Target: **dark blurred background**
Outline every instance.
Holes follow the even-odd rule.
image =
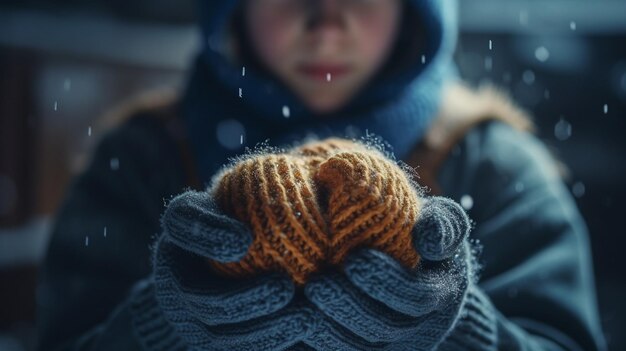
[[[53,215],[72,176],[81,169],[86,156],[106,127],[107,110],[144,91],[178,89],[184,84],[185,74],[198,42],[194,21],[194,0],[177,1],[165,0],[3,0],[0,4],[0,351],[34,350],[36,342],[34,330],[37,268],[43,258]],[[461,34],[456,57],[462,76],[474,85],[490,82],[504,89],[523,107],[533,114],[540,130],[539,136],[570,169],[568,184],[590,228],[602,322],[611,350],[626,350],[626,279],[621,269],[626,250],[626,232],[624,218],[626,211],[626,161],[626,0],[460,0]]]

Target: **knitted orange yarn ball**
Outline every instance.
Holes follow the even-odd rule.
[[[372,247],[387,253],[408,267],[415,267],[420,259],[412,244],[411,232],[419,215],[420,200],[406,173],[394,162],[378,151],[363,144],[342,139],[333,138],[302,145],[286,153],[257,155],[243,160],[223,171],[214,181],[212,191],[217,202],[224,212],[247,224],[253,230],[254,240],[247,254],[240,262],[224,263],[210,261],[213,268],[230,276],[243,277],[266,271],[286,271],[299,286],[305,283],[309,275],[324,266],[339,264],[354,247]]]

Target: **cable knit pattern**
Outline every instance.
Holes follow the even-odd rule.
[[[316,329],[319,317],[313,306],[303,298],[294,298],[295,289],[292,281],[286,274],[277,272],[257,275],[251,279],[242,280],[219,276],[206,268],[208,258],[216,262],[228,262],[239,258],[246,253],[252,237],[246,226],[219,211],[210,195],[206,192],[187,191],[171,200],[161,220],[163,232],[155,244],[151,288],[143,289],[133,300],[136,306],[133,310],[136,328],[147,350],[176,349],[178,342],[193,350],[282,350],[300,343]],[[175,342],[169,340],[172,329],[180,339]]]
[[[422,214],[416,226],[424,240],[416,241],[416,247],[441,260],[436,261],[424,260],[416,269],[406,268],[386,253],[368,248],[351,253],[345,261],[342,272],[332,272],[312,277],[305,287],[305,294],[320,310],[324,315],[317,332],[307,339],[307,343],[317,349],[358,350],[434,350],[441,344],[449,350],[489,350],[496,337],[493,307],[474,284],[475,262],[467,238],[470,227],[469,219],[460,206],[452,200],[439,197],[432,197],[425,201]]]
[[[497,321],[494,308],[489,299],[477,286],[471,285],[465,297],[463,311],[454,329],[438,349],[440,351],[454,351],[458,350],[477,351],[495,351],[497,348]]]
[[[156,299],[154,293],[154,286],[147,281],[140,281],[133,289],[133,297],[130,302],[130,309],[132,313],[132,323],[139,340],[145,350],[158,351],[183,351],[187,349],[184,343],[170,323],[165,319]]]
[[[212,192],[223,211],[250,226],[254,234],[254,239],[246,256],[239,262],[224,263],[212,261],[211,265],[217,270],[231,276],[251,276],[262,271],[286,271],[300,286],[305,283],[309,275],[319,270],[322,265],[335,265],[341,263],[351,249],[362,246],[376,248],[389,254],[407,267],[414,268],[420,260],[412,241],[412,232],[420,211],[420,201],[408,175],[393,161],[371,146],[347,140],[333,138],[306,144],[281,154],[259,154],[248,157],[224,170],[214,181]]]

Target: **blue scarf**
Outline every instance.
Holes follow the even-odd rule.
[[[422,56],[415,57],[415,62],[400,73],[377,77],[342,109],[330,115],[320,116],[313,113],[284,85],[248,67],[233,64],[220,49],[228,22],[238,2],[201,0],[201,23],[206,44],[195,62],[183,101],[183,115],[201,181],[208,185],[216,172],[230,159],[245,152],[245,148],[264,143],[272,146],[285,147],[311,136],[322,138],[331,136],[358,138],[374,135],[386,143],[387,148],[397,159],[405,159],[421,139],[435,116],[439,106],[443,82],[456,76],[452,55],[457,37],[456,0],[407,0],[423,22],[426,33]]]

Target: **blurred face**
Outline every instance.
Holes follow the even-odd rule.
[[[245,10],[245,15],[251,43],[260,60],[313,110],[319,113],[327,113],[337,109],[347,102],[376,72],[382,65],[390,52],[397,32],[401,6],[400,0],[247,0]]]

